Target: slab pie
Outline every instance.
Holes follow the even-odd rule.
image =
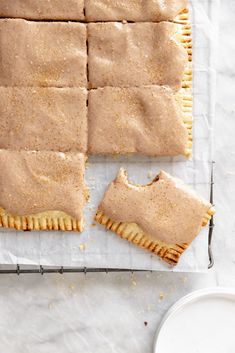
[[[122,168],[116,179],[110,184],[98,209],[95,220],[121,237],[157,255],[163,260],[172,265],[176,265],[179,261],[180,257],[198,234],[201,228],[207,224],[214,212],[212,205],[208,202],[199,197],[180,180],[173,177],[163,171],[149,184],[145,185],[135,185],[129,182],[127,178],[127,174]]]
[[[33,87],[37,86],[50,87],[87,87],[87,82],[86,74],[87,62],[86,37],[86,27],[84,24],[71,22],[36,22],[19,19],[0,19],[0,50],[1,54],[0,69],[0,86],[29,86]]]
[[[150,156],[173,156],[182,155],[189,157],[192,151],[192,102],[191,91],[187,92],[186,88],[176,92],[169,88],[157,86],[148,86],[136,88],[121,88],[107,87],[89,91],[88,118],[89,134],[88,153],[93,155],[100,154],[136,154]]]
[[[76,153],[48,152],[22,151],[11,151],[1,149],[0,154],[0,227],[11,228],[15,228],[18,230],[59,230],[82,231],[84,226],[83,211],[88,195],[84,180],[85,160],[84,154]]]
[[[76,151],[86,153],[87,149],[87,90],[83,88],[73,88],[19,87],[0,87],[0,115],[1,119],[0,126],[0,148],[4,149],[19,150],[63,151],[61,152]]]
[[[108,23],[88,23],[88,60],[89,82],[91,88],[95,88],[108,86],[121,87],[133,87],[145,85],[161,85],[168,86],[173,89],[190,88],[192,81],[192,68],[191,64],[192,54],[192,48],[191,27],[187,19],[181,23],[164,22],[156,23],[127,23],[125,24],[116,22]]]

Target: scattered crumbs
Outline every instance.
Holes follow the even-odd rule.
[[[75,285],[73,283],[69,285],[69,287],[72,291],[73,290],[75,289]]]
[[[144,325],[147,326],[148,324],[148,322],[146,321],[144,321]]]
[[[182,277],[182,282],[185,283],[188,281],[188,277],[187,276],[183,276],[185,277]]]
[[[148,179],[152,179],[153,177],[153,172],[152,171],[148,171],[147,175]]]
[[[91,226],[92,227],[96,227],[96,223],[92,223]]]
[[[54,307],[55,306],[51,303],[49,303],[48,307],[51,311]]]
[[[89,168],[90,164],[89,162],[86,162],[85,167],[87,170]]]
[[[135,286],[137,285],[136,281],[132,279],[132,285]]]
[[[86,244],[80,244],[79,247],[81,251],[84,251],[86,248]]]
[[[160,292],[159,297],[159,302],[163,300],[165,297],[164,293],[162,292]]]

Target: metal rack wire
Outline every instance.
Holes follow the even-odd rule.
[[[57,267],[47,267],[41,266],[33,268],[22,268],[19,264],[14,268],[7,268],[7,266],[4,268],[0,268],[0,274],[14,274],[18,275],[23,274],[42,274],[40,275],[49,274],[62,274],[60,275],[71,273],[82,273],[86,275],[88,273],[112,273],[123,272],[123,273],[127,272],[131,273],[138,272],[154,272],[150,270],[132,269],[122,268],[124,269],[114,268],[98,268],[76,267],[65,267],[61,266]],[[214,220],[212,215],[209,225],[208,238],[208,252],[209,262],[208,269],[212,268],[214,264],[214,260],[212,248],[212,242],[214,226]],[[214,178],[214,162],[212,162],[211,174],[210,189],[210,204],[214,204],[213,200]]]

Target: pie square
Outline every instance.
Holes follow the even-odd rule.
[[[138,154],[150,156],[172,156],[181,155],[190,156],[192,144],[192,99],[191,94],[184,91],[174,92],[169,88],[157,86],[146,86],[148,87],[128,88],[123,88],[107,87],[89,91],[88,118],[89,134],[88,153],[93,154]]]
[[[87,199],[87,191],[84,180],[85,162],[85,155],[78,153],[47,152],[23,151],[11,151],[1,149],[0,154],[0,227],[11,228],[15,228],[19,230],[68,230],[83,231],[83,208]]]
[[[86,72],[87,59],[86,40],[86,26],[80,23],[64,22],[35,22],[18,19],[0,19],[0,49],[1,53],[0,72],[0,86],[27,86],[80,87],[86,87],[87,83]]]
[[[158,0],[114,0],[85,0],[86,19],[88,22],[95,21],[121,21],[123,20],[136,22],[147,21],[152,22],[169,21],[173,21],[179,13],[181,13],[188,8],[188,0],[164,0],[166,1]]]
[[[115,23],[88,23],[88,61],[89,81],[91,88],[103,87],[107,86],[124,87],[147,85],[163,85],[168,86],[174,89],[178,89],[191,86],[191,80],[192,72],[190,62],[191,58],[188,51],[191,47],[190,25],[169,22],[151,23]]]
[[[146,185],[135,185],[128,181],[126,170],[121,169],[117,177],[109,186],[98,208],[95,220],[124,239],[157,255],[163,260],[172,265],[176,265],[183,253],[199,233],[202,227],[208,223],[215,211],[210,203],[198,196],[179,179],[175,178],[163,171],[150,183]]]
[[[84,0],[45,0],[0,0],[0,17],[13,18],[22,18],[34,20],[84,20]]]
[[[73,151],[77,151],[85,153],[87,150],[87,90],[84,88],[56,88],[38,87],[34,88],[28,87],[0,87],[0,114],[1,120],[0,127],[0,148],[16,150],[32,150]]]

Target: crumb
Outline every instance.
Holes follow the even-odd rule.
[[[159,297],[159,301],[162,301],[163,300],[165,296],[163,292],[160,292]]]
[[[70,284],[69,287],[71,290],[74,290],[75,288],[74,284]]]
[[[127,24],[127,21],[123,19],[122,22],[122,24]]]
[[[91,226],[91,227],[95,227],[96,225],[96,223],[92,223]]]
[[[81,251],[85,250],[86,248],[86,244],[80,244],[79,247]]]
[[[50,310],[53,309],[54,305],[51,303],[49,303],[48,307]]]
[[[148,179],[152,179],[153,178],[153,174],[152,171],[148,171],[147,175]]]
[[[148,324],[147,320],[146,322],[145,320],[144,325],[147,326]]]
[[[135,286],[137,285],[136,281],[132,280],[132,285]]]
[[[186,283],[188,279],[185,275],[182,279],[182,282],[185,283]]]

